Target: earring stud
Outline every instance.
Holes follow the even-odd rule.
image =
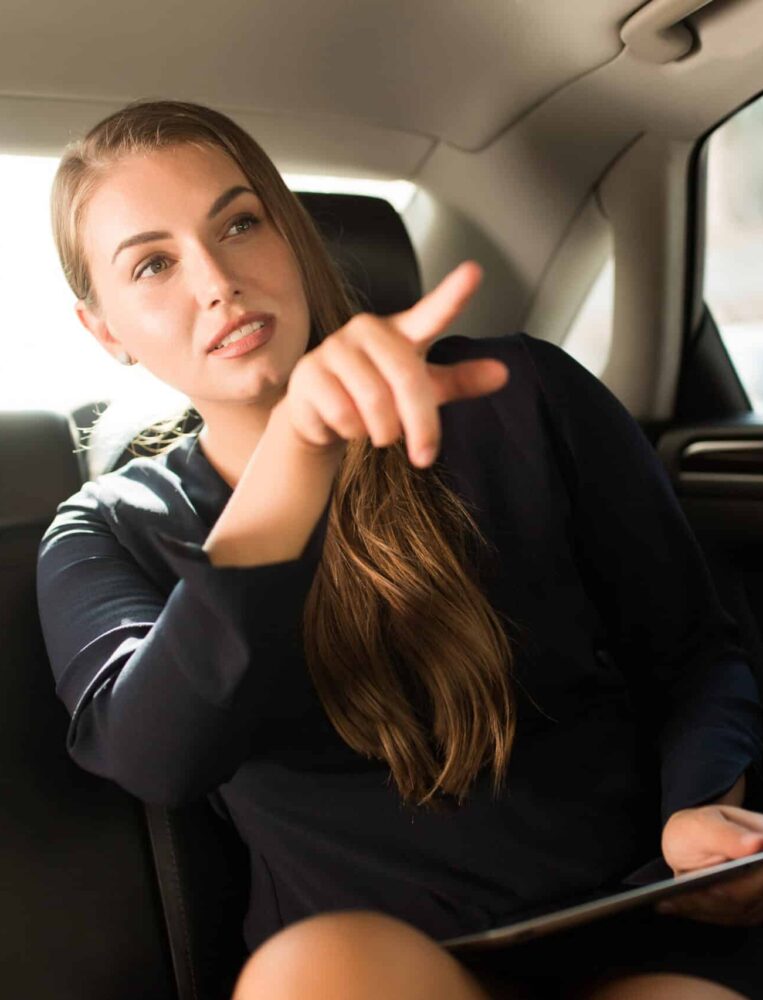
[[[132,366],[136,363],[130,356],[128,352],[123,349],[116,357],[117,361],[124,365]]]

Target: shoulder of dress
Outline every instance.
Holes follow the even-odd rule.
[[[140,456],[131,460],[116,470],[103,473],[83,483],[80,489],[59,503],[56,509],[56,515],[48,529],[46,535],[65,525],[90,523],[94,525],[101,522],[112,526],[127,510],[133,509],[140,514],[166,516],[169,510],[177,504],[178,498],[185,495],[179,476],[157,459]]]

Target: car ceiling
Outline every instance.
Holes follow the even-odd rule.
[[[483,150],[529,113],[580,80],[602,80],[603,87],[592,87],[592,99],[631,120],[643,111],[693,120],[704,103],[696,72],[686,72],[686,60],[666,69],[675,71],[670,100],[665,100],[665,66],[634,74],[620,35],[623,24],[643,5],[632,0],[580,0],[566,5],[554,0],[328,0],[221,0],[212,7],[204,0],[169,0],[131,3],[43,0],[5,0],[0,41],[0,151],[54,153],[114,108],[136,98],[170,97],[207,103],[231,114],[253,133],[283,169],[412,178],[437,144],[472,153]],[[736,50],[748,48],[746,66],[760,60],[761,34],[733,25]],[[759,0],[716,0],[694,18],[709,24],[719,9],[761,7]],[[716,54],[713,62],[738,54],[730,49]],[[649,97],[650,81],[659,96]]]
[[[259,0],[224,0],[214,5],[186,0],[126,4],[47,0],[5,0],[0,52],[0,95],[5,98],[4,130],[13,142],[13,117],[31,116],[33,128],[25,140],[32,146],[60,147],[69,134],[135,97],[168,96],[207,103],[243,117],[260,116],[313,118],[317,134],[326,118],[346,120],[342,138],[363,138],[363,126],[408,135],[408,162],[426,150],[434,138],[466,151],[480,150],[528,110],[572,80],[614,59],[622,49],[619,26],[640,5],[632,0],[589,0],[563,5],[554,0],[488,0],[466,3],[461,0],[364,0]],[[52,108],[49,101],[60,102],[47,130],[38,112]],[[320,151],[321,139],[302,132],[304,142]]]
[[[384,3],[340,0],[282,0],[254,3],[249,0],[229,0],[213,5],[182,0],[127,4],[48,0],[5,0],[0,58],[0,91],[6,94],[106,99],[120,102],[141,94],[168,94],[220,106],[277,113],[337,114],[366,120],[389,128],[440,138],[463,149],[477,150],[526,110],[571,79],[614,57],[621,47],[617,25],[625,14],[639,5],[630,0],[601,0],[565,5],[553,0],[483,0],[477,4],[456,0],[388,0]]]

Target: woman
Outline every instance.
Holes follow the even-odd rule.
[[[710,1000],[753,995],[757,985],[746,958],[758,948],[760,878],[685,899],[674,917],[649,913],[488,957],[459,960],[436,942],[508,921],[531,904],[614,885],[660,851],[676,873],[763,849],[763,816],[742,807],[746,769],[761,756],[761,713],[753,678],[666,476],[637,425],[607,389],[560,349],[524,335],[438,339],[478,287],[480,268],[466,262],[408,311],[385,318],[357,312],[306,214],[258,145],[224,115],[181,102],[138,102],[107,118],[64,154],[51,201],[56,242],[82,324],[114,358],[143,366],[188,397],[203,426],[152,458],[137,458],[62,502],[41,543],[37,574],[40,615],[58,692],[72,716],[68,747],[75,761],[150,802],[176,804],[206,795],[246,841],[252,864],[251,906],[243,929],[251,954],[233,997],[543,997],[545,988],[589,998],[689,995]]]

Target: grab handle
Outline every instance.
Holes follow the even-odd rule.
[[[628,19],[621,28],[620,37],[631,53],[640,60],[657,64],[666,64],[684,56],[692,49],[693,39],[691,31],[680,22],[708,4],[712,0],[651,0]]]

